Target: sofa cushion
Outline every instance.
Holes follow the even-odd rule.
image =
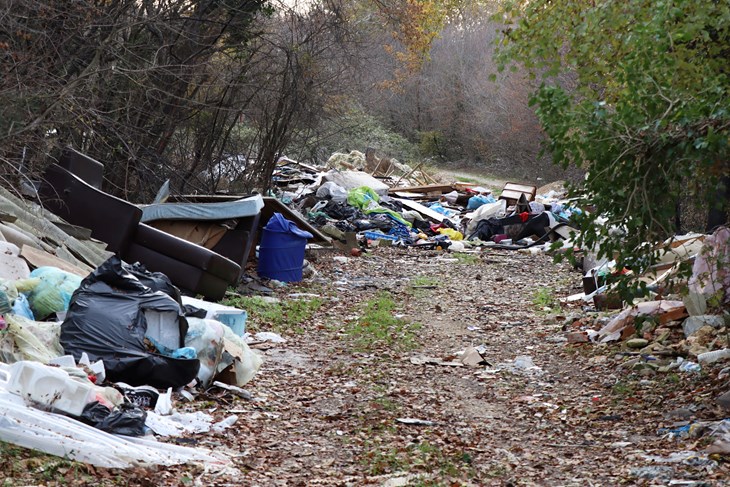
[[[167,275],[174,284],[185,291],[202,295],[210,299],[217,300],[222,299],[229,285],[233,284],[235,280],[225,280],[197,266],[186,263],[158,251],[133,242],[124,260],[131,262],[142,262],[148,270],[155,272],[161,272]]]
[[[144,224],[139,224],[137,232],[134,238],[134,243],[169,256],[178,261],[200,268],[221,279],[231,283],[235,282],[240,274],[241,267],[236,263],[204,247],[197,245]]]

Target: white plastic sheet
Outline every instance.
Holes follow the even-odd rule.
[[[127,438],[106,433],[67,417],[34,409],[24,404],[22,398],[0,390],[0,440],[27,448],[31,448],[50,454],[102,467],[113,468],[128,468],[136,466],[161,466],[189,463],[199,463],[222,468],[228,466],[229,460],[221,455],[205,450],[161,443],[148,438]]]

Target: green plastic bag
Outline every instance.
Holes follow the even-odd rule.
[[[376,192],[369,187],[364,186],[352,189],[348,193],[347,201],[349,205],[354,206],[362,210],[365,210],[372,205],[373,201],[377,205],[380,199]]]
[[[67,310],[73,293],[81,284],[82,277],[69,273],[57,268],[45,266],[34,270],[30,275],[31,279],[16,281],[16,285],[27,297],[36,320],[43,320],[55,313]]]
[[[390,215],[393,219],[411,228],[412,224],[404,219],[399,213],[385,208],[379,205],[380,198],[374,190],[366,186],[363,186],[349,191],[347,201],[349,205],[354,206],[362,210],[366,214],[385,214]]]
[[[12,281],[8,281],[0,278],[0,315],[4,315],[10,313],[12,310],[13,304],[15,300],[18,296],[18,292],[15,285]]]

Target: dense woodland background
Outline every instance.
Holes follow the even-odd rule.
[[[68,144],[104,162],[107,190],[134,201],[147,201],[167,178],[171,178],[174,192],[214,191],[223,172],[237,174],[239,192],[266,189],[274,163],[282,155],[305,162],[322,163],[334,152],[375,148],[379,154],[410,163],[426,160],[441,166],[476,166],[484,172],[531,181],[561,177],[563,171],[538,154],[543,136],[537,118],[527,102],[532,86],[522,71],[499,74],[492,56],[502,26],[490,20],[497,2],[472,1],[448,2],[313,0],[305,3],[255,0],[60,0],[56,1],[6,0],[0,8],[0,154],[3,178],[10,183],[39,171],[60,148]]]
[[[106,190],[136,202],[148,202],[168,177],[174,192],[213,192],[224,173],[236,180],[231,191],[267,191],[274,166],[281,155],[308,163],[324,163],[334,151],[375,149],[378,153],[410,164],[425,161],[448,169],[465,165],[485,174],[538,184],[567,176],[576,182],[570,195],[580,207],[593,209],[575,222],[581,229],[579,244],[619,258],[618,265],[640,270],[651,264],[645,242],[660,242],[678,231],[711,229],[727,221],[730,204],[730,3],[721,1],[665,0],[400,0],[143,0],[6,0],[0,4],[0,177],[12,187],[39,172],[62,146],[70,145],[105,163]],[[696,209],[693,226],[682,223]]]

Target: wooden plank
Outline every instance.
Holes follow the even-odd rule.
[[[500,195],[500,199],[518,200],[522,194],[526,194],[521,192],[513,190],[503,190],[501,194]],[[525,195],[528,196],[529,198],[529,195]]]
[[[19,257],[18,252],[18,248],[14,244],[7,242],[0,242],[0,278],[14,281],[15,280],[29,278],[30,271],[26,262],[26,261]]]
[[[405,208],[416,211],[426,217],[436,221],[440,223],[447,217],[417,202],[410,200],[397,198],[393,198],[402,203]]]
[[[536,187],[534,186],[518,184],[519,183],[511,183],[507,182],[504,187],[505,190],[509,190],[518,191],[523,193],[532,194],[536,191]]]
[[[475,183],[470,183],[458,181],[453,184],[453,188],[458,191],[464,191],[464,190],[473,188],[477,186],[479,186]]]
[[[535,199],[537,188],[533,186],[516,183],[506,182],[499,198],[509,201],[518,201],[520,197],[523,193],[529,202]]]
[[[8,213],[0,211],[0,221],[3,222],[14,223],[17,219],[17,217],[13,214]]]
[[[410,187],[400,188],[390,188],[389,193],[403,192],[414,193],[429,193],[436,192],[447,193],[453,191],[453,186],[450,184],[447,185],[443,184],[433,184],[429,185],[415,186]]]
[[[62,270],[79,276],[85,278],[89,273],[85,270],[80,268],[44,251],[36,249],[24,244],[19,255],[35,268],[46,266],[50,266],[58,268]]]

